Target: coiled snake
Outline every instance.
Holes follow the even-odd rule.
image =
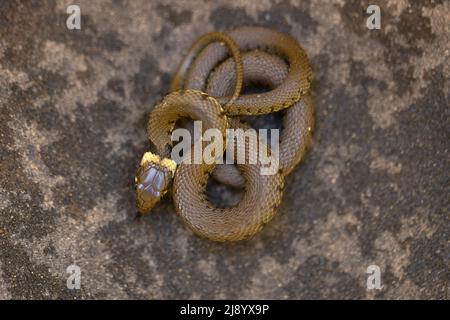
[[[311,142],[313,123],[313,105],[310,93],[312,73],[308,58],[296,40],[286,34],[260,27],[242,27],[228,33],[214,32],[208,33],[197,39],[180,65],[171,83],[170,92],[151,112],[147,128],[150,141],[155,145],[156,153],[144,153],[135,180],[137,209],[142,213],[149,211],[171,187],[176,210],[183,223],[198,235],[214,241],[232,241],[245,239],[255,234],[273,217],[282,198],[284,179],[300,161]],[[260,175],[260,169],[264,164],[258,160],[255,165],[247,163],[234,165],[201,163],[197,164],[176,163],[170,159],[171,133],[179,119],[186,118],[202,121],[203,129],[216,128],[226,137],[225,129],[229,128],[247,127],[239,120],[240,116],[269,114],[286,109],[283,116],[279,152],[279,171],[272,175]],[[211,174],[220,182],[235,187],[243,187],[243,195],[239,203],[233,207],[219,208],[209,201],[205,193],[207,182]],[[241,94],[242,87],[255,83],[261,84],[271,89],[263,93]],[[257,151],[246,143],[235,148],[247,148],[247,154]]]

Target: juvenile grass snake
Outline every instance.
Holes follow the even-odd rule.
[[[149,138],[157,152],[146,152],[143,156],[135,178],[136,204],[139,212],[146,213],[171,189],[176,211],[182,222],[197,235],[215,241],[235,241],[251,237],[273,218],[282,199],[285,178],[302,159],[311,142],[314,123],[313,104],[310,94],[312,72],[309,61],[303,49],[295,39],[283,33],[260,27],[242,27],[226,33],[211,32],[199,37],[194,43],[181,63],[171,82],[170,91],[151,111],[147,129]],[[256,116],[282,111],[283,113],[279,152],[279,171],[272,175],[260,175],[262,164],[259,160],[254,164],[196,164],[176,163],[170,158],[171,134],[178,120],[185,118],[202,121],[203,129],[216,128],[226,137],[226,128],[249,128],[240,120],[241,116]],[[211,174],[218,181],[230,186],[243,188],[243,196],[237,205],[225,208],[216,207],[206,196],[206,186]],[[261,93],[241,94],[243,88],[255,84],[262,85],[269,90]],[[257,152],[249,142],[235,147],[246,148],[246,154]],[[225,138],[223,153],[227,142]]]

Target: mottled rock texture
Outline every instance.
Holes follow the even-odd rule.
[[[381,30],[366,29],[368,1],[160,1],[81,1],[77,1],[82,11],[81,31],[66,29],[68,1],[0,1],[0,298],[271,298],[275,299],[322,298],[448,298],[449,231],[450,29],[450,3],[446,1],[369,1],[380,5],[382,12]],[[316,125],[314,144],[303,163],[287,178],[286,192],[278,215],[252,240],[236,244],[216,244],[194,237],[177,219],[171,199],[165,199],[151,214],[135,220],[133,177],[141,155],[149,148],[145,130],[147,114],[167,91],[169,78],[193,39],[209,30],[225,30],[242,25],[264,25],[289,33],[300,41],[311,59],[315,75],[312,91],[316,106]],[[382,268],[382,290],[366,290],[366,268],[373,263]],[[66,289],[66,267],[75,263],[82,269],[82,290]]]

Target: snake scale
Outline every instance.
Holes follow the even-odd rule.
[[[146,152],[143,156],[135,178],[136,202],[139,213],[147,212],[171,189],[177,214],[185,225],[199,236],[215,241],[236,241],[251,237],[273,218],[282,198],[285,178],[301,160],[311,142],[314,123],[313,104],[310,94],[312,72],[309,61],[304,51],[295,39],[286,34],[262,27],[242,27],[226,33],[220,32],[207,33],[196,40],[180,65],[172,80],[169,93],[151,111],[148,123],[148,136],[156,149],[156,153]],[[280,139],[278,172],[272,175],[261,175],[260,170],[263,165],[259,160],[253,164],[198,164],[176,163],[169,157],[172,145],[171,133],[180,119],[185,118],[202,121],[203,129],[216,128],[226,137],[226,128],[248,128],[247,124],[243,123],[241,117],[268,114],[284,110]],[[219,208],[209,201],[205,193],[208,180],[211,175],[220,182],[230,186],[242,188],[243,196],[237,205],[225,208]],[[261,84],[269,90],[261,93],[241,94],[243,88],[253,84]],[[235,148],[246,148],[246,156],[256,151],[248,142]],[[224,153],[227,141],[224,137]]]

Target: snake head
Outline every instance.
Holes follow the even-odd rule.
[[[141,213],[145,213],[152,209],[157,202],[166,194],[169,189],[170,185],[175,173],[176,168],[176,164],[173,160],[165,158],[162,159],[157,155],[147,151],[143,156],[138,170],[135,177],[135,189],[137,210]]]

